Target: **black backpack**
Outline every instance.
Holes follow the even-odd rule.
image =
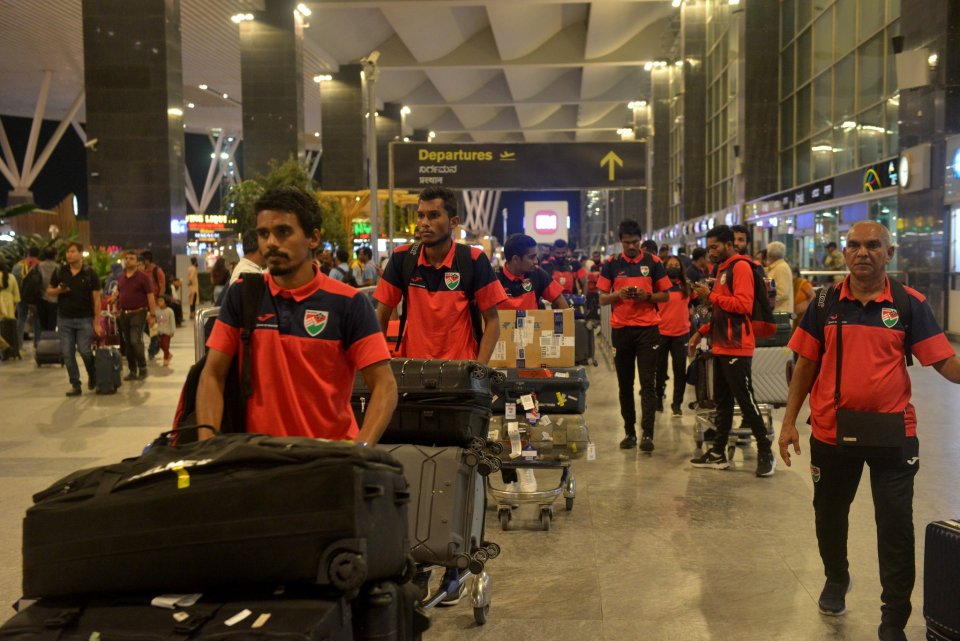
[[[460,274],[461,280],[465,285],[465,292],[468,298],[471,321],[475,340],[479,345],[483,331],[481,314],[475,300],[475,292],[473,288],[473,260],[470,247],[454,242],[455,249],[454,262],[454,267]],[[416,269],[422,244],[416,241],[410,248],[401,265],[401,287],[403,298],[403,309],[401,314],[397,341],[395,348],[398,352],[403,339],[409,305],[408,290],[410,282]]]
[[[343,277],[341,281],[342,282],[353,287],[358,287],[358,284],[351,269],[344,270],[339,265],[332,268],[340,273]]]
[[[754,288],[754,296],[753,309],[750,315],[751,326],[755,339],[762,339],[775,335],[777,326],[774,317],[764,271],[762,266],[748,259],[743,260],[747,260],[753,274]],[[728,288],[733,292],[733,283],[734,265],[739,261],[734,261],[725,271]]]
[[[33,266],[23,278],[21,293],[21,300],[28,305],[39,305],[44,296],[43,279],[38,266]]]
[[[262,274],[248,273],[243,275],[242,280],[233,286],[241,286],[241,307],[242,327],[240,335],[242,347],[242,359],[234,358],[229,370],[224,387],[224,406],[220,429],[223,433],[237,433],[246,432],[246,399],[252,395],[251,380],[252,363],[251,358],[251,341],[265,287],[265,283]],[[173,423],[174,429],[196,425],[196,398],[200,377],[205,365],[207,356],[203,355],[190,369],[182,389]],[[196,434],[181,432],[178,437],[178,443],[196,439]],[[240,368],[241,359],[243,364]]]

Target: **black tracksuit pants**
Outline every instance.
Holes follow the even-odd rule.
[[[752,357],[718,355],[714,354],[713,359],[715,364],[714,393],[717,405],[716,414],[716,423],[717,435],[715,439],[713,449],[718,452],[724,452],[732,426],[734,407],[734,401],[741,409],[744,424],[750,428],[757,441],[758,452],[771,452],[771,445],[764,422],[754,399],[752,384]]]
[[[673,384],[673,395],[672,405],[677,406],[682,405],[686,386],[686,357],[688,349],[689,333],[678,336],[661,336],[661,345],[658,351],[657,384],[657,398],[664,398],[666,390],[668,367],[668,359],[672,359]]]
[[[915,582],[915,546],[912,507],[914,478],[919,469],[919,445],[916,437],[908,438],[903,448],[894,456],[849,454],[850,448],[840,448],[811,438],[811,471],[814,482],[814,504],[817,539],[827,578],[832,581],[846,581],[848,574],[847,544],[849,523],[849,509],[858,489],[865,463],[869,465],[875,515],[880,578],[882,589],[881,621],[903,629],[911,614],[910,596]]]
[[[635,372],[639,369],[641,406],[641,428],[643,433],[652,437],[656,415],[656,376],[657,362],[660,345],[660,334],[657,326],[628,326],[612,329],[612,341],[615,351],[615,364],[618,382],[620,407],[626,434],[636,436],[636,413],[634,393]]]

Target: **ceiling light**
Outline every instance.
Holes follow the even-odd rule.
[[[319,83],[332,80],[332,75],[328,74],[320,74],[314,76],[312,80],[316,83]]]
[[[740,4],[740,0],[728,0],[728,4],[731,6],[737,6]]]
[[[672,0],[672,6],[675,8],[680,7],[682,3],[682,0]]]
[[[847,120],[848,121],[845,121],[840,125],[841,129],[846,130],[850,130],[856,128],[857,126],[856,122]]]
[[[226,100],[227,98],[228,100],[229,96],[227,93],[223,93],[222,96],[222,98]]]
[[[405,136],[403,139],[403,142],[409,142],[410,138]]]
[[[319,138],[321,134],[319,133],[321,132],[314,132],[314,137]]]
[[[246,21],[251,21],[255,18],[252,13],[239,13],[234,15],[229,19],[236,24]]]
[[[831,152],[835,149],[830,145],[815,145],[811,147],[811,152]]]
[[[299,3],[296,8],[296,9],[301,15],[309,17],[313,12],[303,3]]]
[[[228,142],[232,142],[236,139],[232,136],[228,137]]]
[[[229,159],[229,154],[226,152],[221,152],[220,154],[220,158],[223,160],[225,160]]]
[[[436,137],[436,132],[432,131],[431,130],[428,134],[428,139],[432,139]]]
[[[646,64],[645,62],[644,69],[646,71],[651,71],[653,67],[653,62],[647,62]]]
[[[206,84],[199,84],[198,87],[200,90],[204,90],[204,91],[208,89],[208,85]]]
[[[191,109],[195,108],[195,103],[191,102],[187,102],[187,107]]]
[[[410,114],[412,110],[407,106],[403,106],[401,109],[401,114],[404,115],[408,115]]]
[[[929,56],[927,60],[928,64],[931,68],[935,68],[938,62],[938,53],[934,53]]]
[[[682,67],[684,63],[682,59],[680,60],[678,60],[674,63],[676,67]]]
[[[176,107],[172,107],[167,110],[168,115],[177,116],[183,116],[183,112],[184,113],[182,109]]]

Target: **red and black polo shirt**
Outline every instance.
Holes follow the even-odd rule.
[[[438,267],[434,267],[426,260],[423,247],[408,287],[407,319],[400,351],[402,357],[465,360],[476,359],[479,347],[474,336],[469,307],[470,292],[481,311],[496,307],[507,298],[487,257],[480,249],[471,248],[472,268],[472,283],[464,283],[454,262],[457,244],[453,243],[445,259]],[[374,294],[375,299],[390,307],[397,307],[403,298],[402,265],[412,246],[404,245],[397,248],[390,259]]]
[[[552,278],[562,286],[564,292],[570,294],[574,294],[574,283],[586,277],[586,272],[582,265],[577,261],[564,260],[562,262],[554,258],[548,260],[543,262],[541,266]]]
[[[840,406],[847,409],[887,413],[906,412],[906,436],[916,436],[916,410],[911,403],[911,382],[905,362],[905,329],[893,301],[889,280],[882,295],[864,305],[855,299],[849,290],[849,274],[840,285],[839,297],[827,302],[825,327],[818,327],[815,303],[810,305],[789,343],[790,349],[807,359],[821,364],[810,395],[811,423],[814,437],[827,444],[836,444],[836,425],[834,399],[836,384],[836,329],[839,315],[843,320],[843,350]],[[955,356],[954,350],[938,325],[928,304],[920,293],[906,286],[910,299],[911,331],[911,350],[922,365],[927,366]]]
[[[629,286],[635,286],[642,290],[652,293],[667,291],[674,285],[667,276],[663,263],[657,256],[641,251],[636,258],[632,259],[623,254],[607,262],[602,266],[597,286],[600,291],[605,293],[614,292]],[[611,325],[614,329],[629,326],[657,326],[661,320],[655,304],[648,301],[630,300],[618,300],[613,303]]]
[[[540,267],[535,267],[532,271],[522,276],[515,276],[505,268],[498,272],[498,278],[507,295],[506,299],[498,305],[498,309],[509,310],[534,310],[539,308],[539,303],[541,299],[552,301],[559,297],[563,294],[563,287],[557,282],[552,280],[550,276]]]
[[[350,404],[354,372],[391,358],[370,302],[354,288],[325,276],[315,268],[314,279],[295,290],[281,289],[269,274],[263,274],[266,284],[251,345],[253,395],[247,400],[247,427],[249,431],[282,436],[303,436],[336,440],[353,439],[359,431]],[[212,333],[207,343],[209,348],[241,358],[241,286],[228,288]]]

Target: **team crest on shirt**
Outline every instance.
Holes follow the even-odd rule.
[[[322,333],[326,327],[329,316],[329,312],[325,311],[307,310],[304,315],[304,326],[306,331],[311,337],[315,337]]]
[[[525,291],[529,292],[532,291],[532,282],[528,279],[524,279],[522,282],[522,287]]]
[[[560,283],[558,284],[565,285],[567,281],[568,280],[564,277],[560,277],[558,281]]]
[[[811,465],[810,468],[811,476],[815,484],[821,480],[821,470],[819,467]]]
[[[459,272],[449,272],[444,275],[444,282],[447,288],[452,291],[456,289],[460,283],[461,277]]]
[[[881,318],[884,325],[889,328],[893,328],[897,323],[899,319],[899,315],[896,309],[892,308],[882,308],[881,313]]]
[[[649,267],[644,265],[640,267],[640,271],[642,276],[646,277],[649,276]]]

